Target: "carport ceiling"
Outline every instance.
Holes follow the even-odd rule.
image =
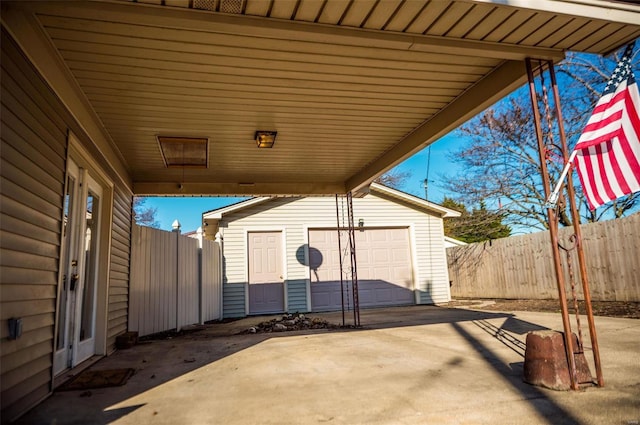
[[[21,35],[12,19],[17,10],[45,32],[50,47],[62,59],[65,71],[94,111],[106,139],[122,159],[136,194],[329,194],[362,188],[378,175],[436,140],[525,82],[524,57],[560,60],[566,50],[605,54],[640,36],[640,7],[619,2],[579,1],[309,0],[159,0],[152,4],[121,2],[31,2],[3,5],[7,25],[21,42]],[[202,137],[209,139],[208,168],[165,167],[157,136]],[[274,148],[258,149],[254,137],[256,130],[278,131]]]

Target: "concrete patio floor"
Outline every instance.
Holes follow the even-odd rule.
[[[301,423],[362,424],[640,424],[640,320],[596,317],[606,387],[572,392],[558,392],[532,386],[522,382],[524,343],[528,331],[542,328],[561,329],[560,314],[522,312],[502,313],[424,306],[400,308],[362,310],[362,330],[326,330],[247,335],[233,335],[267,318],[249,318],[226,324],[210,325],[204,330],[172,339],[146,342],[127,350],[121,350],[93,365],[93,370],[132,367],[137,371],[124,386],[83,391],[59,391],[18,420],[19,424],[291,424]],[[340,313],[309,315],[340,323]]]

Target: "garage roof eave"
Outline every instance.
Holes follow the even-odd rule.
[[[449,218],[458,217],[462,214],[459,212],[428,201],[407,193],[386,186],[379,183],[373,182],[370,187],[371,191],[386,195],[396,199],[404,201],[421,208],[437,214],[442,218]]]
[[[252,206],[262,203],[268,200],[272,199],[272,197],[255,197],[228,206],[205,212],[202,215],[202,220],[219,221],[222,219],[223,215],[227,214]]]
[[[425,200],[409,194],[386,186],[375,182],[370,185],[370,192],[382,194],[411,204],[428,211],[434,213],[442,218],[459,217],[462,213]],[[274,197],[255,197],[226,207],[224,207],[202,213],[202,221],[217,222],[222,220],[223,216],[232,213],[260,204],[272,199]]]

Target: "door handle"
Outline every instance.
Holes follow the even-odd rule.
[[[76,287],[77,281],[78,283],[79,278],[78,274],[73,274],[70,279],[70,283],[69,287],[70,291],[74,291]]]

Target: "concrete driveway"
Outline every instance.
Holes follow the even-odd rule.
[[[561,329],[560,315],[545,313],[498,313],[424,306],[368,310],[362,312],[363,330],[341,330],[253,335],[231,335],[265,318],[251,318],[223,325],[210,325],[205,330],[173,339],[143,343],[131,349],[120,351],[94,365],[93,369],[133,367],[137,372],[124,386],[84,391],[58,392],[19,420],[19,424],[307,424],[312,423],[345,424],[615,424],[628,425],[640,423],[640,320],[596,317],[606,388],[589,388],[579,392],[557,392],[531,386],[522,382],[522,369],[526,332],[542,328]],[[311,314],[339,323],[340,314]]]

